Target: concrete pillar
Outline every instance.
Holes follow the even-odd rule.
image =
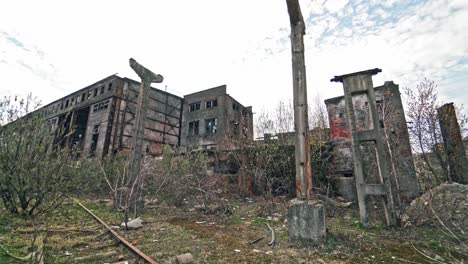
[[[137,74],[141,78],[141,82],[139,92],[132,137],[131,150],[129,158],[129,170],[128,168],[129,178],[133,181],[138,181],[143,157],[143,147],[145,124],[147,106],[150,87],[151,83],[161,83],[163,80],[163,76],[154,73],[143,66],[131,58],[129,61],[131,67]],[[135,207],[134,206],[135,216],[140,215],[142,208],[143,210],[144,199],[142,195],[141,187],[144,181],[142,179],[136,188],[133,193],[139,194]]]
[[[354,179],[354,177],[336,177],[332,179],[332,183],[339,195],[343,196],[342,197],[348,201],[355,201],[357,200],[356,187]]]
[[[463,184],[468,184],[468,161],[466,155],[462,138],[453,103],[448,103],[437,109],[439,121],[443,139],[449,167],[449,175],[452,181]]]
[[[290,241],[301,244],[319,244],[325,241],[326,235],[325,209],[322,203],[310,200],[301,200],[296,198],[296,199],[291,200],[288,210],[288,233]]]
[[[286,0],[291,28],[291,45],[293,77],[294,117],[295,135],[296,195],[297,199],[294,199],[288,209],[288,224],[289,240],[304,243],[319,243],[325,240],[326,230],[324,206],[318,201],[312,200],[312,175],[310,159],[310,147],[308,121],[307,88],[303,37],[305,33],[305,25],[298,0]]]

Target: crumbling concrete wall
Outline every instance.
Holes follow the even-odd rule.
[[[390,165],[394,165],[390,170],[395,177],[391,177],[394,179],[393,184],[398,193],[401,197],[402,203],[409,204],[413,199],[419,195],[419,191],[409,138],[407,126],[398,86],[392,82],[385,82],[384,86],[375,87],[377,106],[379,112],[380,124],[385,132],[386,140],[386,145],[390,147],[391,153],[387,148],[387,153]],[[344,97],[342,96],[325,100],[329,118],[330,132],[330,139],[333,145],[333,157],[332,161],[335,175],[334,180],[340,180],[340,177],[352,177],[353,173],[353,163],[351,149],[350,135]],[[355,108],[356,119],[356,126],[358,131],[372,129],[373,125],[370,117],[367,99],[366,95],[357,95],[353,97],[353,104]],[[372,154],[372,149],[363,149],[363,153]],[[353,193],[346,193],[345,196],[352,197]],[[371,177],[374,175],[367,175]]]
[[[64,97],[38,110],[48,119],[59,125],[60,120],[66,120],[68,128],[76,130],[76,135],[72,135],[74,144],[79,144],[85,154],[100,157],[109,153],[124,152],[130,149],[135,109],[138,96],[139,82],[113,75]],[[176,146],[180,145],[181,118],[183,102],[182,98],[160,90],[152,88],[149,94],[148,108],[145,124],[145,138],[143,146],[144,151],[149,154],[160,154],[164,145]],[[86,112],[86,118],[82,117]]]
[[[146,115],[143,148],[144,152],[148,154],[157,155],[162,153],[164,145],[176,147],[180,144],[181,120],[181,116],[183,104],[183,99],[179,97],[157,89],[151,88],[148,95],[148,102]],[[133,132],[138,95],[139,87],[140,83],[127,78],[123,78],[124,84],[122,89],[123,99],[120,105],[120,133],[117,138],[120,142],[119,148],[127,150],[131,147],[131,140]]]
[[[253,141],[253,116],[251,107],[245,107],[226,93],[226,85],[225,85],[201,91],[184,96],[184,103],[182,119],[181,146],[189,148],[196,148],[200,147],[210,149],[218,149],[223,150],[237,148],[242,141]],[[213,120],[216,120],[214,126],[207,124]]]
[[[448,103],[437,109],[439,122],[443,139],[449,167],[449,174],[452,181],[464,184],[468,184],[468,162],[462,138],[453,103]]]

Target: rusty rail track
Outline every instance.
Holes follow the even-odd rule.
[[[128,248],[147,262],[151,264],[157,264],[157,262],[152,259],[137,248],[132,244],[126,240],[122,237],[102,220],[91,211],[78,201],[77,199],[73,198],[74,202],[78,204],[81,207],[88,213],[95,218],[96,222],[97,221],[107,229],[115,238],[121,242]]]

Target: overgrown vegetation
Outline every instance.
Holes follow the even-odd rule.
[[[187,205],[195,206],[200,209],[208,213],[225,213],[229,211],[220,195],[220,187],[221,179],[209,171],[209,165],[212,163],[206,151],[194,151],[181,154],[169,148],[165,148],[164,154],[160,157],[146,159],[142,173],[146,175],[147,197],[155,198],[168,204],[183,207]]]
[[[0,103],[2,123],[10,122],[8,125],[1,127],[0,136],[0,197],[4,206],[10,213],[24,217],[31,217],[48,212],[58,206],[68,192],[76,188],[74,180],[80,177],[82,165],[78,150],[72,146],[60,147],[60,141],[54,141],[53,136],[63,132],[61,129],[48,125],[40,115],[29,115],[18,119],[39,105],[31,95],[24,99],[5,97]]]

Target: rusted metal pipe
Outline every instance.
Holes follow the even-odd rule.
[[[82,204],[76,199],[72,199],[88,213],[91,215],[101,224],[116,238],[135,253],[142,258],[147,262],[151,264],[157,264],[156,262],[133,245],[122,237],[116,232],[110,228],[107,224]]]

